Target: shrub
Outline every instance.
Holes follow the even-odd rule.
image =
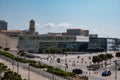
[[[23,58],[16,57],[15,60],[23,63],[29,63],[29,60],[27,60]]]
[[[5,49],[4,47],[4,51],[9,51],[10,49],[6,47]]]
[[[36,68],[40,68],[40,66],[36,63],[30,63],[29,65]]]

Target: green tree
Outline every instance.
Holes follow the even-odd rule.
[[[102,59],[98,56],[93,56],[92,61],[94,63],[98,63],[102,61]]]
[[[17,74],[19,71],[19,61],[18,63],[19,56],[26,56],[24,55],[26,54],[23,50],[19,50],[21,51],[18,51],[17,56]],[[24,58],[25,58],[26,57],[24,57]]]
[[[113,55],[109,53],[106,54],[108,60],[109,58],[110,60],[110,64],[111,62],[112,57],[113,59]]]
[[[3,63],[0,63],[0,80],[1,80],[1,74],[7,69],[7,65],[6,67]]]
[[[15,72],[13,72],[9,70],[10,71],[5,72],[3,78],[2,76],[1,80],[22,80],[21,76]]]
[[[104,65],[105,63],[105,67],[106,69],[106,64],[107,64],[106,60],[108,59],[106,55],[107,54],[99,54],[101,55],[97,55],[102,59],[102,64],[103,66],[103,61],[105,61],[105,62]]]
[[[120,56],[120,52],[116,52],[116,55],[115,55],[119,60]]]
[[[27,54],[22,50],[21,50],[16,54],[20,56],[25,56]]]

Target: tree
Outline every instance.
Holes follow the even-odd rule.
[[[111,62],[112,57],[113,59],[113,55],[108,53],[106,55],[108,60],[109,58],[110,60],[110,64]]]
[[[21,51],[18,51],[17,56],[17,74],[19,71],[19,64],[18,60],[19,56],[26,56],[24,55],[26,54],[23,50],[19,50]],[[24,57],[24,58],[25,58],[26,57]]]
[[[3,63],[0,63],[0,80],[1,80],[1,74],[7,69],[7,65],[6,67]]]
[[[104,65],[105,63],[105,67],[106,69],[106,64],[107,64],[106,60],[108,59],[106,55],[107,54],[100,54],[98,55],[102,60],[102,64],[103,66],[103,61],[105,61],[105,62]]]
[[[116,52],[116,57],[119,58],[120,58],[120,52]]]
[[[94,63],[98,63],[102,61],[102,59],[98,56],[93,56],[92,61]]]
[[[22,50],[20,50],[17,54],[20,56],[25,56],[26,53]]]
[[[13,72],[9,70],[10,71],[5,72],[3,78],[2,76],[1,80],[22,80],[21,76],[15,72]]]

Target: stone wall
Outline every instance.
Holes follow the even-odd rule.
[[[3,48],[7,47],[11,49],[9,50],[17,50],[18,38],[15,38],[4,35],[5,34],[0,34],[0,46]]]

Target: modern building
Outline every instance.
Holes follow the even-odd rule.
[[[65,35],[74,35],[85,36],[89,36],[89,30],[76,29],[67,29],[67,32],[62,34]]]
[[[89,30],[81,30],[81,31],[80,35],[83,36],[89,36]]]
[[[90,34],[89,37],[92,38],[98,38],[98,34]]]
[[[120,51],[120,39],[116,39],[115,44],[116,44],[115,49],[116,47],[116,50]]]
[[[116,38],[90,38],[90,40],[88,44],[88,51],[95,52],[109,51],[113,50],[114,49],[113,46],[115,46],[115,42]]]
[[[39,52],[39,49],[53,48],[62,49],[66,49],[64,48],[69,49],[76,51],[84,51],[88,48],[87,47],[89,41],[89,37],[77,36],[58,36],[54,35],[56,36],[50,35],[33,35],[35,36],[27,35],[23,35],[19,37],[19,42],[18,47],[21,51],[22,50],[33,52]]]
[[[67,29],[67,35],[80,35],[81,31],[81,29]]]
[[[0,20],[0,30],[7,30],[7,22],[3,20]]]

